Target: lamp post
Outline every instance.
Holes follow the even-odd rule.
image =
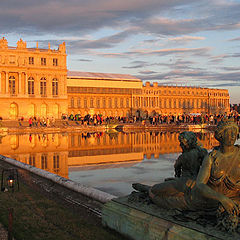
[[[1,191],[6,192],[10,190],[13,192],[15,191],[15,187],[17,187],[17,190],[19,190],[18,171],[19,170],[12,168],[8,168],[10,169],[4,169],[2,170],[1,187]],[[13,224],[13,208],[9,208],[8,211],[8,240],[12,240],[13,238],[12,234]]]

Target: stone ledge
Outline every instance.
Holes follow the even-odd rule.
[[[126,197],[122,198],[115,199],[105,204],[102,211],[102,221],[103,225],[108,227],[132,239],[137,240],[221,240],[219,239],[229,240],[240,239],[238,234],[217,234],[215,235],[213,231],[210,231],[206,228],[200,227],[198,231],[195,226],[193,228],[185,226],[183,222],[183,224],[179,224],[175,221],[171,221],[164,217],[159,216],[156,210],[149,205],[149,211],[145,211],[144,206],[141,210],[141,207],[131,206],[131,204],[127,202]],[[152,213],[148,213],[152,211]]]

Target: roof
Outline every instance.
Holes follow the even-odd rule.
[[[134,76],[127,74],[120,74],[106,73],[102,73],[86,72],[72,71],[68,71],[67,75],[68,77],[77,78],[83,78],[105,80],[112,80],[133,81],[137,81],[141,82],[142,81]]]

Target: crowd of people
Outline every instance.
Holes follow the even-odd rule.
[[[61,116],[63,120],[76,121],[82,125],[98,125],[116,123],[139,123],[143,125],[149,124],[151,125],[170,124],[174,124],[178,125],[183,124],[205,124],[216,125],[224,117],[227,115],[220,114],[216,114],[212,115],[208,114],[192,114],[170,115],[161,115],[149,116],[144,118],[139,116],[125,117],[114,117],[110,116],[104,117],[100,114],[96,114],[92,116],[88,114],[84,116],[77,114],[75,116],[72,114],[68,116],[66,115]],[[240,114],[230,114],[226,117],[233,117],[239,126],[240,124]]]

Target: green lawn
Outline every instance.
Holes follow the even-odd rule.
[[[71,240],[75,239],[82,240],[89,239],[98,240],[106,240],[110,239],[115,240],[121,240],[126,238],[104,228],[99,224],[90,223],[84,216],[80,216],[79,212],[70,209],[60,203],[50,199],[33,190],[28,186],[20,183],[20,191],[13,192],[0,192],[0,220],[7,229],[8,223],[8,208],[14,208],[13,231],[13,235],[16,240]]]

